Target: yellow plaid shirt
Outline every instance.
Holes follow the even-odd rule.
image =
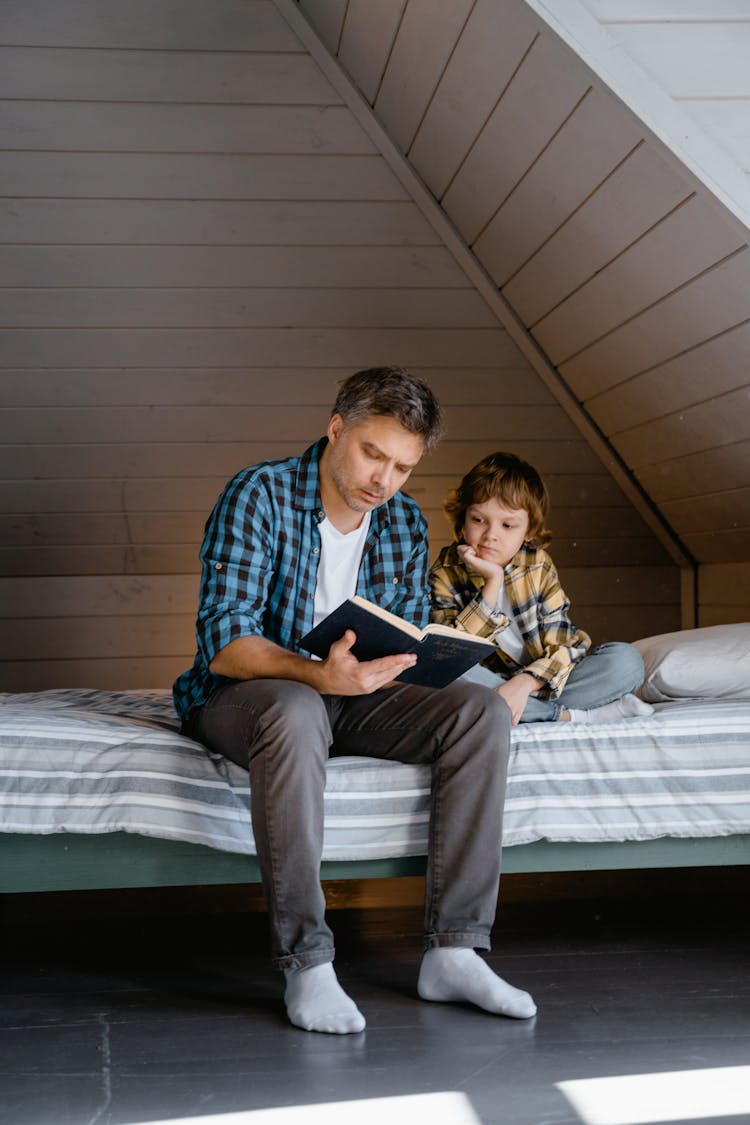
[[[485,578],[466,569],[457,552],[455,543],[440,552],[429,573],[432,604],[431,619],[486,638],[496,645],[496,652],[483,662],[489,668],[506,676],[525,671],[542,681],[543,685],[537,694],[542,698],[556,698],[562,691],[575,663],[581,660],[591,646],[591,638],[572,623],[568,615],[570,604],[561,586],[555,566],[546,551],[524,545],[505,568],[505,587],[516,625],[524,639],[528,661],[520,663],[502,650],[502,634],[509,624],[509,618],[502,612],[494,612],[481,598]]]

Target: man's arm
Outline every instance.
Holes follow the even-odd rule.
[[[232,641],[219,652],[210,665],[210,671],[215,674],[238,680],[265,678],[288,679],[308,684],[321,694],[356,695],[372,693],[393,680],[416,662],[415,654],[399,654],[365,662],[359,662],[350,651],[357,637],[349,629],[340,640],[333,644],[325,660],[316,661],[289,651],[264,638],[256,636],[243,636]]]

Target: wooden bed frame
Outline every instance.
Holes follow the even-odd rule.
[[[0,893],[180,886],[247,884],[260,882],[257,858],[219,851],[203,846],[118,832],[98,835],[49,834],[41,835],[0,834]],[[542,842],[505,848],[503,858],[503,873],[524,873],[750,865],[750,834],[720,837],[678,839],[670,837],[638,842],[588,844]],[[322,863],[322,879],[377,878],[423,874],[425,867],[424,857]]]

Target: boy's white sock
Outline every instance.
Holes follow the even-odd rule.
[[[356,1006],[339,985],[332,963],[327,962],[322,964],[303,969],[285,971],[286,982],[285,1001],[289,1018],[294,1025],[305,1030],[339,1034],[355,1033],[364,1030],[365,1020]]]
[[[612,702],[599,707],[586,710],[582,709],[568,709],[571,722],[591,725],[620,720],[624,718],[638,716],[644,717],[653,713],[653,706],[643,701],[633,694],[629,693]]]
[[[447,1002],[470,1002],[491,1013],[522,1019],[530,1018],[536,1014],[536,1005],[529,994],[515,988],[499,977],[473,949],[458,947],[437,947],[429,950],[425,953],[420,970],[418,982],[418,993],[422,999]]]

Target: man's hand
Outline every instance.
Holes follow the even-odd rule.
[[[210,672],[238,680],[262,678],[277,678],[293,680],[307,684],[322,694],[358,695],[371,693],[388,684],[402,672],[416,663],[416,654],[399,654],[365,662],[359,662],[350,650],[357,639],[354,631],[347,631],[341,639],[332,645],[325,660],[318,661],[287,650],[262,637],[247,636],[236,638],[221,650],[210,664]]]
[[[512,725],[514,726],[519,723],[528,699],[531,694],[541,686],[539,680],[526,673],[518,673],[495,690],[507,703],[511,711]]]
[[[356,641],[356,634],[351,630],[347,630],[342,638],[331,646],[327,657],[317,665],[316,671],[320,673],[320,682],[317,686],[321,694],[350,695],[369,694],[387,685],[408,668],[413,666],[417,659],[416,654],[398,654],[369,661],[359,662],[351,650]]]

